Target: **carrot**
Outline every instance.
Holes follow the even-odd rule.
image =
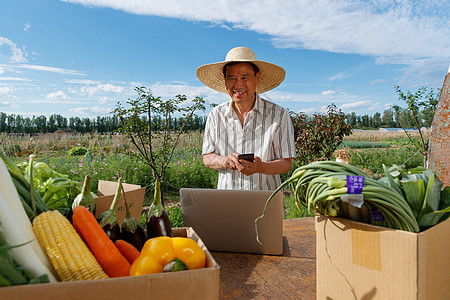
[[[129,262],[131,264],[139,257],[140,253],[140,252],[136,247],[129,243],[123,240],[119,239],[115,241],[116,248],[117,247],[121,253]]]
[[[116,277],[129,276],[129,273],[131,265],[126,258],[122,255],[118,249],[103,230],[92,213],[85,206],[79,206],[74,209],[72,219],[74,227],[86,243],[105,272],[110,277]]]

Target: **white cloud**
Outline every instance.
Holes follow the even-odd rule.
[[[110,107],[106,107],[95,106],[91,107],[80,107],[71,109],[69,110],[77,115],[90,116],[96,116],[100,115],[109,114],[112,110],[112,108]]]
[[[0,81],[21,81],[28,82],[32,81],[31,79],[16,77],[0,77]]]
[[[50,93],[46,95],[46,99],[49,100],[59,99],[59,100],[63,99],[67,99],[71,98],[67,96],[64,92],[60,90],[60,91]]]
[[[94,86],[87,86],[81,87],[80,91],[83,93],[88,93],[86,94],[92,95],[100,92],[119,93],[123,93],[125,90],[125,88],[121,86],[111,84],[107,83],[109,84],[101,84]]]
[[[79,71],[61,68],[56,67],[44,66],[40,65],[22,64],[14,64],[16,65],[11,64],[5,65],[7,64],[0,64],[0,69],[6,69],[9,71],[13,71],[17,73],[21,73],[23,70],[21,69],[33,70],[38,71],[42,71],[61,74],[68,75],[85,75],[85,74]]]
[[[4,101],[0,102],[0,104],[3,106],[5,106],[9,108],[18,108],[21,106],[18,103],[14,102],[7,101]]]
[[[102,97],[97,101],[101,104],[103,104],[109,101],[111,99],[108,97]]]
[[[374,80],[369,83],[370,85],[374,85],[384,83],[387,81],[384,79],[376,79]]]
[[[78,80],[72,79],[70,80],[66,80],[67,83],[76,84],[78,84],[93,85],[98,84],[96,85],[100,84],[100,81],[90,80]]]
[[[9,87],[1,87],[0,85],[0,96],[8,96],[12,91],[13,90]]]
[[[70,75],[84,75],[83,73],[75,70],[66,69],[62,68],[46,66],[38,65],[23,64],[19,65],[11,66],[9,67],[17,68],[21,68],[33,70],[50,72],[55,73]]]
[[[353,112],[364,115],[365,114],[369,114],[366,112],[370,111],[377,110],[381,107],[379,103],[376,103],[371,100],[366,100],[362,101],[358,101],[345,103],[339,106],[339,108],[343,111],[348,113]]]
[[[361,101],[346,103],[341,105],[340,108],[341,109],[345,110],[350,109],[352,109],[360,107],[367,107],[367,105],[371,104],[371,101],[365,100],[367,101]]]
[[[306,114],[312,114],[317,112],[316,109],[317,108],[303,108],[301,109],[297,112],[302,112]]]
[[[144,0],[117,0],[113,2],[106,0],[66,0],[66,2],[77,3],[89,6],[108,7],[139,15],[154,15],[198,21],[205,21],[218,24],[229,23],[235,26],[272,36],[275,43],[281,47],[297,47],[343,53],[356,53],[380,56],[403,55],[411,55],[417,57],[427,57],[437,55],[448,56],[449,43],[448,38],[450,30],[448,16],[444,14],[439,15],[434,8],[449,8],[450,4],[445,4],[435,1],[397,1],[393,3],[388,1],[368,2],[363,0],[343,1],[321,0],[286,1],[259,0],[246,2],[246,10],[234,9],[243,4],[236,0],[210,2],[206,0],[201,1],[173,0],[169,6],[165,0],[148,1]]]
[[[24,31],[28,31],[30,29],[31,25],[27,23],[24,25]]]
[[[323,91],[321,94],[325,96],[334,94],[335,92],[336,91],[328,90],[327,91]]]
[[[11,51],[11,55],[9,58],[9,62],[16,63],[23,63],[27,62],[27,60],[22,50],[23,49],[18,48],[17,45],[10,40],[4,37],[0,37],[0,46],[4,45],[9,46],[9,47]]]
[[[242,6],[242,1],[233,0],[223,1],[215,1],[199,0],[194,2],[186,0],[172,0],[168,6],[166,0],[118,0],[114,1],[102,0],[61,0],[67,2],[81,4],[90,7],[107,7],[133,14],[169,17],[193,21],[207,22],[207,26],[211,25],[229,28],[238,28],[253,31],[270,37],[274,45],[281,48],[300,48],[350,54],[358,54],[376,57],[378,63],[405,64],[405,78],[412,79],[428,75],[417,65],[427,65],[426,72],[441,72],[443,67],[446,68],[450,59],[450,20],[448,16],[450,1],[414,0],[384,1],[349,0],[302,0],[296,1],[250,0],[245,3],[245,9],[235,9]],[[347,74],[337,74],[332,80],[342,78]]]

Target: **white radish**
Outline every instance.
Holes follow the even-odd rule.
[[[11,249],[19,263],[32,272],[35,276],[39,276],[43,274],[48,274],[50,281],[56,281],[54,270],[48,258],[40,246],[32,229],[32,225],[26,213],[10,175],[2,159],[0,159],[0,221],[3,232],[8,245],[19,245],[24,243],[28,243],[20,247],[16,247]],[[41,274],[37,273],[42,272]]]

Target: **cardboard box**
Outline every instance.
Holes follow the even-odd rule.
[[[71,299],[76,300],[100,300],[123,299],[135,300],[148,299],[156,299],[160,300],[169,299],[219,299],[219,276],[220,268],[201,240],[191,227],[184,227],[182,228],[173,228],[173,232],[174,236],[181,236],[188,237],[196,241],[206,253],[207,262],[206,267],[202,269],[147,275],[96,280],[52,283],[46,284],[23,285],[10,287],[0,287],[0,299],[4,300],[15,299],[13,300],[39,299],[58,300],[62,299],[67,300]]]
[[[142,189],[140,185],[136,185],[123,183],[123,188],[125,192],[125,195],[130,212],[130,214],[134,217],[139,221],[142,213],[143,204],[145,193],[145,187]],[[99,196],[95,199],[96,205],[96,216],[97,218],[100,214],[109,209],[114,198],[117,188],[118,183],[109,181],[99,180],[98,185],[98,190],[97,195]],[[122,193],[121,193],[118,205],[117,211],[118,221],[119,225],[122,224],[126,214],[126,210]]]
[[[420,233],[414,233],[361,223],[345,219],[317,216],[315,220],[316,238],[316,269],[317,299],[413,299],[425,299],[429,300],[450,299],[450,219]]]

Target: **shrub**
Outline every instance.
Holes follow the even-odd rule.
[[[301,112],[297,114],[293,113],[291,114],[293,122],[297,152],[295,160],[298,165],[305,165],[318,160],[331,160],[334,152],[341,143],[344,137],[351,134],[352,130],[351,125],[347,124],[345,115],[342,111],[337,109],[334,103],[329,106],[326,114],[313,114],[311,117]]]
[[[86,154],[88,150],[85,147],[79,146],[75,147],[73,147],[70,149],[68,154],[72,156],[84,155]]]

